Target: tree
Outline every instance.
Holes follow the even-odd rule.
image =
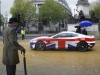
[[[76,19],[77,18],[77,14],[74,14],[74,19]]]
[[[96,15],[94,16],[100,19],[100,0],[96,0],[98,1],[93,1],[95,2],[91,3],[90,8],[90,16],[91,18],[94,13]]]
[[[55,24],[56,23],[57,23],[65,19],[67,19],[68,15],[68,13],[66,9],[67,8],[65,8],[62,6],[58,4],[53,0],[45,0],[45,3],[41,6],[39,16],[41,21],[46,20],[47,20],[49,24],[49,20],[50,21]]]
[[[28,23],[33,21],[34,19],[36,10],[34,6],[31,2],[32,1],[26,0],[14,0],[14,3],[10,10],[10,12],[12,15],[13,16],[17,17],[20,21],[21,22],[23,23],[26,22],[26,19]]]
[[[4,24],[4,20],[5,20],[3,15],[0,15],[0,26],[3,26]]]

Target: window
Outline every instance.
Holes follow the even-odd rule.
[[[72,38],[73,37],[79,36],[76,34],[72,34]]]
[[[57,36],[59,37],[72,37],[71,33],[62,33]]]
[[[69,33],[61,33],[59,34],[54,36],[55,38],[66,37],[74,37],[79,36],[77,34]]]

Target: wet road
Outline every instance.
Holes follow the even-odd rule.
[[[77,50],[47,50],[43,51],[31,50],[29,47],[29,40],[23,40],[25,41],[19,40],[19,43],[25,47],[26,49],[26,55],[27,63],[28,75],[100,75],[100,48],[99,50],[100,46],[100,40],[97,40],[96,43],[95,47],[91,50],[85,52],[81,52]],[[19,75],[24,75],[21,69],[20,69],[22,65],[22,55],[20,55],[20,57],[21,62],[19,65],[18,63],[17,70],[18,68],[17,73]],[[0,44],[0,50],[3,46],[1,42]],[[2,54],[2,50],[0,53],[0,57]],[[18,53],[20,54],[20,52]]]

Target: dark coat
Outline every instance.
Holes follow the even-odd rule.
[[[4,29],[3,36],[4,45],[3,50],[3,56],[2,63],[6,65],[15,65],[19,63],[19,59],[18,50],[23,50],[24,49],[19,43],[18,45],[17,39],[17,35],[13,27],[12,26],[8,26],[8,27]]]
[[[76,31],[76,33],[81,33],[81,29],[79,28],[77,28]]]
[[[87,35],[87,31],[88,30],[85,29],[81,30],[81,34]]]

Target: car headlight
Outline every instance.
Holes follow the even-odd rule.
[[[30,40],[30,42],[37,42],[35,41],[37,40],[34,39]]]
[[[29,41],[31,42],[35,41],[33,40],[33,39]]]

